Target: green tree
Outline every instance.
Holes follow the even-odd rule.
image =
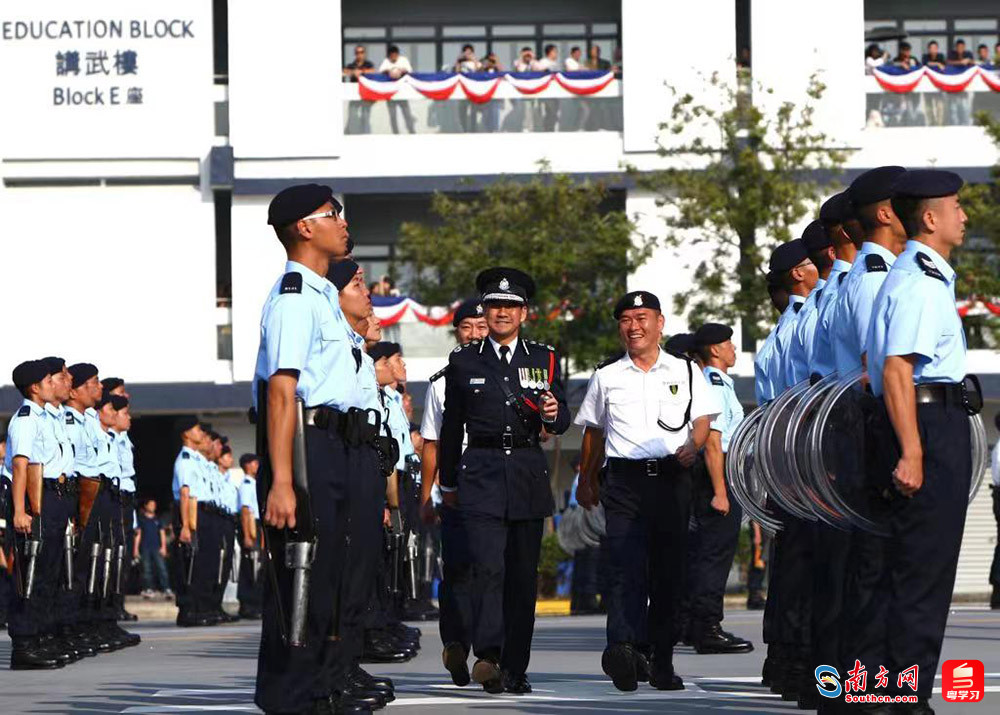
[[[973,301],[984,300],[1000,303],[1000,163],[991,169],[991,182],[967,186],[962,192],[962,202],[969,217],[967,242],[954,255],[957,276],[956,293],[959,299],[967,298]],[[1000,341],[1000,317],[988,312],[984,314],[966,315],[964,322],[970,348],[996,347]],[[996,146],[1000,149],[1000,121],[985,111],[976,115],[977,122]]]
[[[525,335],[556,347],[560,355],[587,369],[618,346],[617,327],[610,311],[625,289],[625,280],[650,254],[653,241],[634,235],[634,226],[621,209],[605,210],[611,198],[602,183],[577,182],[567,175],[550,174],[544,164],[538,174],[526,183],[504,178],[473,197],[435,194],[428,221],[403,223],[397,259],[414,271],[409,289],[424,302],[443,304],[474,294],[474,279],[480,270],[502,264],[523,270],[534,278],[537,288]]]
[[[638,185],[654,192],[664,210],[667,229],[666,246],[707,244],[710,258],[686,267],[693,270],[693,289],[675,295],[675,309],[688,311],[692,325],[708,320],[742,324],[744,345],[752,346],[773,316],[766,293],[766,261],[772,247],[791,238],[791,227],[817,206],[820,188],[812,177],[817,170],[837,172],[845,159],[845,151],[832,146],[829,138],[814,125],[815,106],[826,88],[813,76],[807,90],[808,100],[799,106],[787,101],[767,112],[750,101],[750,87],[746,82],[735,88],[713,74],[699,97],[674,91],[674,102],[669,119],[662,123],[658,152],[671,166],[666,169],[649,173],[634,172]],[[770,91],[756,86],[758,97]]]

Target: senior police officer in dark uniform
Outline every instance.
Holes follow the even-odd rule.
[[[331,692],[331,668],[337,660],[336,601],[345,560],[343,525],[347,479],[350,474],[375,474],[374,453],[362,440],[366,421],[358,406],[357,358],[361,352],[338,301],[338,289],[325,277],[332,259],[345,257],[349,249],[346,224],[330,188],[312,184],[289,187],[278,194],[269,205],[268,218],[288,256],[284,274],[277,280],[264,305],[254,387],[259,429],[266,429],[267,458],[262,458],[259,488],[262,497],[269,572],[264,591],[263,623],[254,702],[268,713],[321,713],[369,710],[367,704],[351,704]],[[294,570],[286,566],[285,547],[315,537],[302,642],[293,642],[288,621]],[[298,417],[297,400],[303,401],[304,449],[307,489],[303,490],[294,457]]]
[[[605,508],[610,559],[607,647],[601,665],[619,690],[634,691],[640,678],[659,690],[679,690],[685,687],[673,669],[674,613],[680,599],[679,575],[683,572],[691,499],[691,467],[709,435],[711,416],[721,411],[700,369],[689,359],[661,350],[659,343],[665,322],[656,296],[643,290],[626,294],[613,309],[626,352],[601,364],[590,381],[575,423],[586,428],[577,498],[582,507],[593,508],[598,498]],[[597,485],[596,474],[607,457],[606,483]]]
[[[891,202],[909,240],[890,270],[873,305],[866,347],[872,391],[884,404],[888,419],[886,477],[896,489],[888,509],[886,559],[875,597],[886,602],[887,625],[881,647],[868,651],[863,662],[870,670],[884,664],[895,677],[889,682],[896,695],[918,695],[919,702],[891,712],[934,713],[929,705],[950,606],[967,509],[972,469],[969,415],[982,409],[981,393],[966,391],[966,339],[955,304],[956,273],[949,263],[953,250],[963,244],[967,217],[957,196],[963,180],[955,173],[937,170],[912,170],[896,181]]]
[[[472,610],[464,619],[469,625],[476,660],[471,677],[489,692],[527,693],[532,689],[525,673],[529,662],[537,588],[537,569],[544,518],[552,514],[554,503],[549,482],[547,459],[538,442],[541,428],[552,435],[566,432],[570,419],[557,355],[552,348],[519,337],[535,287],[532,278],[518,270],[503,267],[485,270],[477,278],[490,336],[457,348],[449,358],[439,450],[440,483],[446,508],[461,510],[470,563],[458,566],[452,586],[457,603]],[[464,430],[468,431],[468,449],[462,454]]]

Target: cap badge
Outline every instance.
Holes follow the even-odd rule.
[[[481,304],[477,304],[476,307],[476,311],[477,315],[482,315],[483,311],[483,308]]]
[[[499,286],[500,290],[504,290],[505,291],[509,289],[510,285],[507,279],[505,277],[500,279]]]
[[[643,306],[643,300],[641,295],[636,295],[634,299],[634,306],[639,307]]]

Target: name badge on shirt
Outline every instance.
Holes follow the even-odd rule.
[[[485,384],[485,378],[470,378],[469,383],[471,385],[481,385]]]

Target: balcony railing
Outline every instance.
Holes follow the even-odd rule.
[[[954,92],[941,90],[933,84],[924,80],[907,92],[895,92],[884,89],[874,76],[866,76],[866,126],[871,127],[972,126],[976,112],[985,111],[1000,119],[1000,92],[993,90],[979,78],[974,78],[963,91]]]
[[[623,131],[621,80],[615,79],[597,93],[583,96],[572,93],[554,83],[546,88],[543,95],[525,95],[506,83],[500,82],[490,101],[481,104],[472,102],[459,90],[446,99],[427,99],[411,87],[403,86],[391,99],[383,101],[361,100],[358,83],[341,84],[344,112],[344,134],[428,134]]]

